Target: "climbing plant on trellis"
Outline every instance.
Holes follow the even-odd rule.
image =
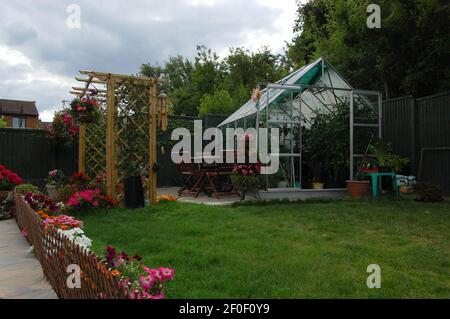
[[[148,195],[151,203],[156,203],[156,183],[157,125],[164,131],[167,127],[167,97],[162,93],[158,95],[158,79],[143,77],[137,77],[88,71],[79,71],[88,78],[75,78],[79,81],[85,83],[85,87],[73,87],[74,91],[70,92],[81,98],[94,94],[99,101],[101,115],[98,122],[84,125],[80,127],[79,171],[94,177],[101,173],[106,172],[107,186],[107,193],[116,198],[121,184],[126,176],[134,176],[139,175],[144,179]],[[103,86],[99,90],[98,86]]]

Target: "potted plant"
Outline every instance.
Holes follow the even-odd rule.
[[[145,205],[144,189],[142,179],[141,173],[143,169],[138,161],[133,157],[132,152],[128,161],[124,161],[121,166],[125,177],[123,183],[124,205],[128,208],[134,209],[144,207]]]
[[[63,111],[57,112],[55,114],[53,120],[51,124],[46,126],[45,130],[48,140],[55,146],[68,146],[73,144],[78,140],[79,126],[75,124],[74,120],[68,109],[64,109]]]
[[[373,159],[366,157],[364,157],[359,164],[359,168],[361,172],[366,173],[375,173],[379,171],[378,163]]]
[[[409,163],[409,159],[408,158],[404,158],[396,154],[392,154],[389,160],[389,166],[396,174],[400,174],[400,173],[405,166]]]
[[[390,145],[379,139],[376,143],[372,144],[369,146],[369,150],[375,155],[378,165],[380,173],[381,172],[390,172],[392,171],[389,164],[392,156],[392,150]]]
[[[323,182],[320,178],[314,177],[312,183],[312,189],[316,189],[316,190],[320,189],[324,189],[324,184],[325,186],[324,180]]]
[[[364,178],[361,174],[357,173],[355,177],[355,180],[350,180],[346,181],[347,187],[352,198],[356,199],[360,198],[364,196],[368,193],[369,189],[370,183],[368,180],[364,180]]]
[[[7,198],[9,193],[17,186],[22,184],[23,180],[15,173],[9,170],[4,166],[0,164],[0,202],[2,202]]]
[[[261,170],[261,166],[260,162],[255,164],[235,164],[233,171],[233,173],[230,177],[234,187],[238,190],[241,196],[241,200],[244,200],[246,195],[250,192],[257,192],[259,188],[260,182],[259,177]]]
[[[55,201],[58,201],[59,197],[59,190],[64,184],[65,180],[65,176],[62,170],[56,169],[51,171],[48,174],[46,188],[47,193],[50,198]]]

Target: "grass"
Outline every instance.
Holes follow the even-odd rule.
[[[170,266],[176,270],[176,275],[167,292],[168,298],[450,298],[450,203],[417,203],[409,200],[401,201],[382,200],[378,201],[341,201],[290,203],[274,203],[263,205],[223,207],[213,207],[182,203],[163,203],[157,207],[137,210],[119,209],[79,213],[78,217],[84,221],[87,235],[94,240],[94,250],[101,255],[106,245],[112,245],[131,254],[140,254],[148,266]],[[382,289],[368,289],[366,285],[367,274],[366,269],[369,264],[381,265]]]

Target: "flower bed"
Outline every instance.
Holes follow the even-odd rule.
[[[143,265],[139,256],[130,257],[124,252],[117,254],[112,247],[108,247],[106,257],[99,257],[89,250],[93,242],[86,235],[82,229],[82,222],[73,217],[64,214],[65,205],[56,203],[45,195],[28,193],[25,197],[16,192],[15,197],[17,221],[24,235],[34,248],[35,253],[42,266],[44,274],[60,298],[65,299],[159,299],[164,298],[163,288],[167,281],[173,279],[174,271],[168,268],[151,269]],[[81,284],[79,288],[70,288],[67,284],[69,266],[78,265],[80,269]],[[89,200],[94,200],[98,193],[94,192]]]
[[[5,191],[10,191],[14,189],[14,187],[19,185],[23,183],[23,180],[15,173],[9,170],[4,166],[0,164],[0,192]]]

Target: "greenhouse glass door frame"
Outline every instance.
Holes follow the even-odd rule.
[[[307,85],[296,85],[268,84],[266,93],[265,122],[266,127],[269,129],[271,121],[269,119],[269,111],[271,95],[269,90],[289,90],[293,92],[298,92],[299,114],[299,121],[284,121],[283,124],[291,125],[291,129],[295,125],[299,125],[298,139],[299,141],[299,152],[295,154],[292,148],[290,153],[282,154],[276,154],[280,157],[290,157],[292,160],[292,170],[291,174],[295,176],[295,168],[293,162],[293,157],[299,157],[299,163],[298,168],[300,183],[302,180],[302,154],[303,150],[302,135],[302,122],[304,119],[302,105],[302,91],[306,89],[340,91],[344,91],[348,92],[350,101],[350,125],[349,129],[350,141],[349,159],[350,169],[349,176],[352,181],[355,176],[355,170],[354,168],[355,158],[362,158],[366,154],[355,154],[354,145],[354,139],[355,129],[359,127],[370,127],[378,130],[378,138],[382,138],[382,96],[380,92],[375,91],[361,90],[350,88],[340,88],[327,86]],[[371,99],[376,99],[376,111],[378,118],[377,123],[363,123],[355,122],[355,105],[354,100],[356,96],[362,97],[367,97]],[[261,116],[261,110],[259,109],[256,115],[256,129],[258,130],[260,126]],[[266,176],[266,184],[268,190],[269,188],[268,176]],[[268,144],[270,138],[268,133]]]

